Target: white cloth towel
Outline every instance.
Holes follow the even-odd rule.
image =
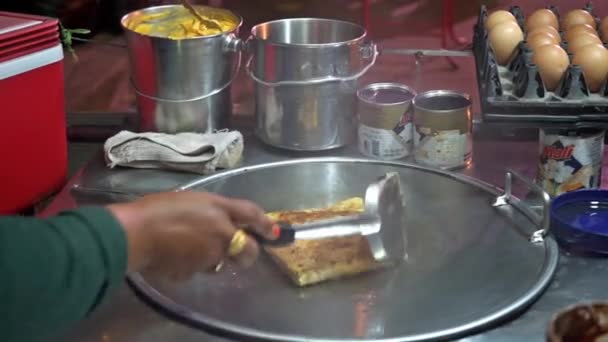
[[[105,141],[104,145],[105,157],[107,164],[110,168],[117,166],[176,170],[204,174],[212,173],[218,169],[225,169],[234,167],[241,159],[244,146],[243,137],[239,131],[223,131],[209,134],[189,133],[168,134],[160,133],[135,133],[128,131],[122,131]]]

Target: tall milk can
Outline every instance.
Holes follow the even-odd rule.
[[[255,83],[255,97],[256,135],[267,144],[286,149],[308,151],[332,149],[352,143],[355,139],[357,123],[356,116],[358,79],[372,67],[378,54],[376,45],[367,39],[365,29],[359,25],[338,20],[307,18],[296,18],[268,22],[254,26],[247,47],[252,56],[247,64],[248,73]]]
[[[121,22],[126,35],[130,61],[132,85],[136,93],[140,124],[140,130],[169,133],[186,132],[211,132],[215,130],[226,128],[231,112],[230,86],[238,71],[241,55],[240,42],[237,37],[243,18],[227,10],[201,6],[196,6],[200,13],[211,16],[220,17],[234,22],[234,29],[218,34],[179,39],[143,34],[129,28],[129,22],[145,17],[148,25],[162,25],[161,20],[166,20],[179,11],[186,11],[181,5],[168,5],[151,7],[129,13],[122,18]]]

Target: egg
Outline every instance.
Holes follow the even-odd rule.
[[[548,45],[559,44],[555,37],[548,33],[543,31],[538,31],[532,34],[531,34],[526,37],[526,43],[529,48],[534,51],[539,47],[544,45]]]
[[[537,48],[532,55],[532,62],[537,65],[540,75],[547,90],[554,91],[563,77],[570,63],[568,55],[563,49],[563,48],[556,44],[548,44]]]
[[[504,10],[498,10],[491,13],[486,20],[485,24],[485,28],[486,28],[488,32],[490,31],[497,25],[504,22],[517,22],[515,16],[511,12]]]
[[[583,33],[587,33],[592,34],[597,36],[597,33],[595,29],[589,25],[585,24],[578,24],[580,25],[576,25],[572,26],[565,32],[564,37],[566,41],[569,41],[574,40],[575,37]]]
[[[526,20],[525,25],[526,31],[530,32],[531,31],[536,28],[548,26],[555,28],[556,30],[559,29],[559,25],[557,17],[553,11],[549,9],[540,9],[533,12]]]
[[[589,89],[592,92],[598,92],[601,86],[608,76],[608,51],[602,44],[591,44],[577,51],[571,63],[581,66]]]
[[[582,24],[586,24],[595,27],[596,25],[595,19],[593,17],[588,11],[581,9],[576,9],[578,10],[573,10],[567,13],[562,22],[561,28],[566,31],[569,27]]]
[[[562,38],[558,31],[551,26],[541,26],[543,27],[538,27],[532,30],[526,31],[526,34],[529,36],[534,34],[537,32],[544,32],[548,33],[554,37],[557,41],[558,43],[561,42]]]
[[[517,22],[504,22],[497,25],[490,31],[489,37],[490,45],[494,51],[497,62],[501,65],[504,65],[508,63],[515,50],[520,42],[523,41],[523,33]]]
[[[601,44],[600,39],[595,35],[585,32],[575,36],[572,41],[568,41],[568,52],[574,53],[583,47],[587,45],[594,44]]]
[[[548,26],[548,27],[533,30],[533,31],[527,33],[526,38],[526,40],[530,40],[534,37],[540,35],[544,35],[550,37],[553,42],[557,44],[561,43],[561,38],[559,34],[555,34],[548,28],[552,28]]]
[[[601,21],[600,28],[600,32],[604,42],[607,43],[608,43],[608,16],[607,16]]]

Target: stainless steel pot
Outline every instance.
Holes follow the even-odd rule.
[[[132,12],[124,16],[121,21],[126,37],[129,51],[133,86],[137,94],[137,100],[140,117],[140,129],[146,131],[154,131],[171,133],[188,131],[209,132],[226,127],[227,121],[231,114],[230,85],[235,77],[241,62],[240,41],[236,38],[243,19],[228,10],[197,6],[202,11],[208,11],[231,17],[237,24],[233,30],[221,34],[176,40],[167,38],[143,35],[128,28],[127,23],[136,17],[181,8],[180,4],[152,7]]]
[[[252,56],[247,65],[249,74],[255,82],[257,136],[267,144],[291,150],[324,150],[344,146],[354,141],[356,129],[356,102],[357,80],[373,66],[378,54],[376,45],[368,41],[365,29],[358,25],[343,21],[324,19],[300,18],[267,22],[253,27],[248,44]]]

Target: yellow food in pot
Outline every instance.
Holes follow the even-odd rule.
[[[236,28],[238,24],[238,19],[233,14],[226,10],[212,8],[201,6],[196,6],[197,10],[202,17],[217,23],[221,30],[214,27],[207,27],[196,18],[186,9],[180,6],[175,6],[148,13],[144,11],[128,19],[125,23],[126,28],[144,35],[166,38],[177,40],[214,35],[224,32],[229,32]]]

